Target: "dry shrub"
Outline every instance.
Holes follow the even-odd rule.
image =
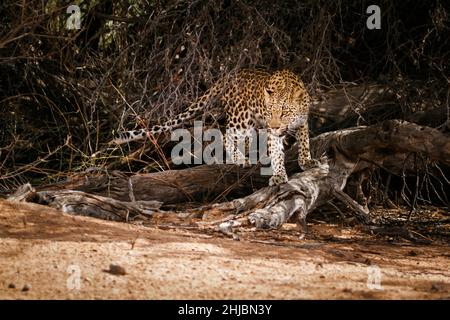
[[[382,30],[366,29],[366,8],[372,3],[368,1],[333,1],[319,0],[301,1],[179,0],[157,1],[77,1],[82,11],[82,30],[65,29],[66,7],[74,1],[32,1],[20,2],[5,0],[0,5],[0,22],[5,28],[0,29],[0,176],[0,189],[4,194],[29,179],[36,183],[53,181],[93,166],[125,169],[130,167],[116,164],[117,154],[94,161],[89,157],[111,139],[113,130],[139,128],[161,121],[179,112],[200,95],[218,78],[240,68],[263,68],[269,70],[288,68],[302,76],[312,93],[319,96],[331,87],[353,83],[378,82],[390,84],[398,92],[400,108],[405,115],[421,107],[421,101],[432,99],[434,106],[449,107],[449,13],[444,1],[379,1],[382,12]],[[134,163],[133,171],[147,166],[156,155],[148,151],[147,156]]]

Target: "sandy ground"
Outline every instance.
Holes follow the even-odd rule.
[[[294,226],[288,224],[283,230],[250,232],[237,241],[224,237],[218,233],[208,234],[186,230],[169,230],[67,215],[53,209],[35,204],[9,202],[0,200],[0,298],[5,299],[450,299],[449,243],[441,239],[429,245],[417,245],[406,240],[383,238],[360,232],[357,228],[328,223],[310,222],[309,226],[316,238],[304,240],[292,236]],[[118,265],[118,272],[108,272],[111,264]]]

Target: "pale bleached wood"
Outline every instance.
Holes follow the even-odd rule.
[[[287,183],[278,187],[269,187],[265,185],[252,193],[253,187],[267,183],[267,177],[259,177],[259,170],[251,169],[244,169],[231,165],[214,165],[142,175],[127,176],[119,173],[78,177],[64,184],[58,184],[39,190],[32,196],[15,195],[16,199],[47,204],[69,212],[78,212],[99,217],[124,221],[131,216],[148,215],[159,207],[144,201],[156,200],[164,203],[183,202],[204,197],[208,194],[219,199],[220,195],[234,188],[249,195],[231,201],[201,207],[195,210],[203,214],[211,210],[227,215],[236,215],[219,223],[221,230],[228,232],[233,228],[247,221],[259,228],[277,228],[294,216],[304,232],[306,224],[305,220],[308,214],[316,208],[332,200],[337,199],[347,205],[364,221],[368,219],[366,209],[342,193],[350,175],[372,167],[389,165],[400,168],[404,167],[402,162],[412,153],[421,153],[432,161],[437,161],[450,166],[450,137],[438,130],[403,121],[391,120],[373,126],[352,128],[325,133],[311,140],[312,151],[316,158],[323,154],[319,166],[298,174],[296,147],[291,148],[288,153],[288,172],[293,173]],[[241,180],[246,174],[250,180]]]

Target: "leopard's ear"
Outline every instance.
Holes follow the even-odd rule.
[[[269,87],[265,87],[264,89],[265,93],[266,94],[270,95],[273,94],[274,90]]]
[[[265,87],[264,88],[264,96],[266,100],[267,102],[268,100],[273,95],[274,91],[273,89],[267,86]]]
[[[264,97],[266,105],[267,106],[269,104],[271,95],[273,94],[273,90],[269,89],[271,88],[265,87],[264,88]]]

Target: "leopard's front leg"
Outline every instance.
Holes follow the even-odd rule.
[[[234,128],[229,127],[226,131],[225,143],[225,147],[227,155],[227,163],[230,163],[242,165],[247,168],[250,164],[249,159],[245,156],[246,146],[251,143],[251,136],[249,137],[244,130],[238,130]]]
[[[271,160],[272,176],[269,181],[269,185],[271,186],[275,185],[279,185],[288,181],[287,175],[284,162],[285,155],[284,154],[283,141],[283,137],[269,132],[268,137],[268,150],[269,156]]]
[[[300,125],[296,133],[296,137],[298,145],[298,162],[301,169],[304,170],[317,166],[319,162],[316,160],[311,158],[309,139],[309,131],[308,124],[306,121],[304,124]]]

